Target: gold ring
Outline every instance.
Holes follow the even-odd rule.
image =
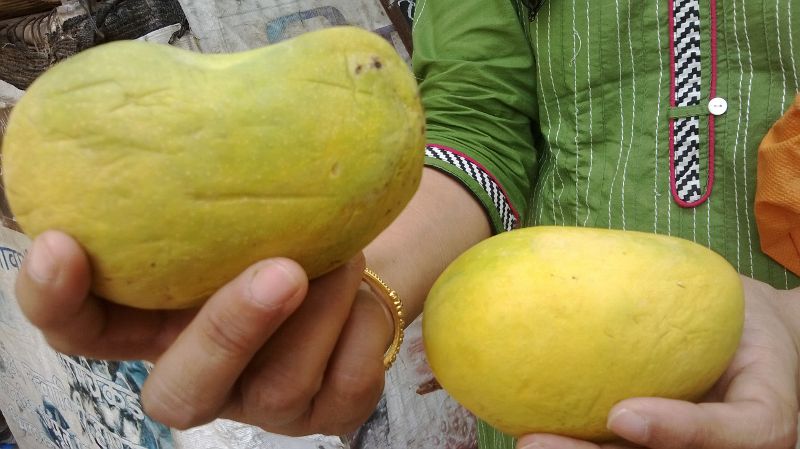
[[[404,335],[404,323],[402,307],[402,302],[397,293],[393,290],[373,271],[365,267],[362,278],[367,284],[383,301],[390,311],[392,316],[394,327],[394,332],[393,341],[384,354],[383,361],[384,365],[387,370],[391,367],[395,360],[400,349]]]

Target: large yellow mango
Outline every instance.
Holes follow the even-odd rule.
[[[443,388],[480,418],[512,436],[541,431],[603,442],[614,436],[606,429],[607,414],[615,403],[630,397],[651,396],[697,401],[724,372],[737,347],[743,327],[743,290],[737,273],[719,254],[686,240],[647,233],[560,227],[532,227],[500,234],[474,246],[452,263],[435,283],[424,306],[423,331],[425,346],[432,370]]]
[[[271,256],[285,256],[300,262],[311,278],[323,274],[354,255],[392,221],[414,193],[421,178],[425,125],[415,79],[392,46],[378,35],[358,28],[342,27],[308,33],[279,44],[236,54],[204,55],[162,45],[128,41],[107,44],[85,51],[53,67],[32,85],[12,112],[3,147],[4,179],[11,208],[24,231],[33,236],[52,227],[73,235],[86,249],[93,265],[95,293],[116,302],[144,308],[177,308],[194,306],[254,261]]]

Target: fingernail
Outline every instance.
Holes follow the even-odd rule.
[[[32,246],[27,256],[27,270],[30,277],[35,281],[39,283],[46,283],[52,281],[57,275],[55,264],[53,262],[53,255],[46,237],[40,237],[34,241]]]
[[[280,307],[297,292],[301,284],[301,280],[298,276],[293,268],[289,267],[288,263],[279,259],[274,260],[270,260],[254,273],[250,283],[250,295],[252,300],[259,305],[263,307]]]
[[[608,429],[620,436],[634,443],[641,444],[646,442],[649,424],[646,418],[628,409],[623,408],[611,415],[608,420],[607,425]]]

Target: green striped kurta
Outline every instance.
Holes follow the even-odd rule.
[[[671,107],[672,66],[670,39],[670,0],[548,0],[532,21],[516,0],[420,0],[415,8],[413,65],[419,79],[428,121],[428,142],[463,155],[492,175],[519,216],[521,225],[558,224],[647,231],[683,237],[708,246],[724,256],[743,274],[785,289],[800,286],[800,279],[761,253],[753,207],[758,144],[769,128],[791,104],[800,85],[800,4],[789,0],[699,0],[700,105],[686,108]],[[671,119],[688,115],[699,117],[700,180],[703,193],[708,190],[709,169],[713,165],[713,184],[708,199],[695,207],[683,207],[672,197],[670,173]],[[498,202],[473,173],[443,159],[427,157],[427,163],[460,179],[483,204],[497,232],[505,228]],[[727,100],[727,112],[714,118],[714,157],[710,155],[709,112],[711,77],[715,74],[716,96]],[[483,448],[513,447],[488,439],[503,438],[483,425],[480,430]]]

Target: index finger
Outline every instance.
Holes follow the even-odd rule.
[[[217,417],[230,399],[231,390],[255,354],[286,319],[299,306],[307,291],[307,280],[301,267],[288,259],[272,259],[255,264],[212,296],[185,330],[157,362],[143,388],[142,401],[148,415],[172,427],[182,429],[203,424]]]
[[[117,359],[153,359],[161,350],[170,322],[179,321],[181,313],[166,314],[161,312],[140,310],[114,304],[90,295],[91,269],[87,255],[78,243],[65,233],[57,231],[47,231],[35,238],[16,279],[16,296],[22,311],[32,324],[40,329],[50,345],[60,352],[98,358]]]

